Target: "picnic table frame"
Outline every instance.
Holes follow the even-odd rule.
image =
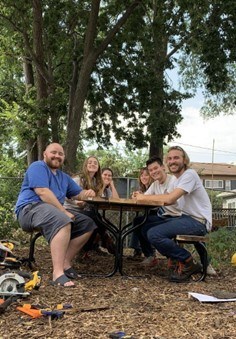
[[[116,248],[114,266],[113,270],[109,273],[104,276],[108,277],[112,277],[118,271],[122,276],[125,275],[123,271],[123,246],[125,238],[132,232],[141,226],[146,222],[149,212],[153,208],[162,206],[165,204],[162,202],[152,202],[144,200],[138,202],[134,199],[111,198],[107,199],[103,198],[95,197],[94,198],[82,199],[87,203],[93,205],[95,212],[96,216],[100,219],[107,230],[114,236]],[[123,212],[127,211],[136,212],[136,216],[138,212],[143,212],[144,219],[138,224],[134,225],[133,222],[134,219],[123,226],[122,225]],[[106,217],[106,211],[110,211],[110,210],[119,212],[119,220],[117,224],[113,222]],[[98,212],[102,210],[102,215]]]

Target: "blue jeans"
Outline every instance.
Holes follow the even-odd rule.
[[[191,256],[191,255],[186,249],[179,246],[174,240],[175,237],[182,234],[187,235],[197,235],[202,236],[207,233],[205,225],[198,221],[187,215],[183,215],[178,217],[172,217],[168,216],[156,217],[156,220],[152,222],[148,222],[143,225],[142,230],[143,237],[147,239],[161,254],[167,257],[183,262]]]
[[[143,233],[143,231],[147,226],[148,225],[152,224],[153,225],[157,222],[158,222],[160,218],[158,217],[156,213],[154,214],[149,214],[146,221],[142,226],[137,229],[132,233],[136,240],[137,238],[140,245],[140,246],[145,257],[149,257],[154,255],[154,249],[153,247],[147,238],[144,231]],[[138,216],[133,220],[134,225],[136,225],[142,222],[144,218],[144,216]],[[131,247],[133,247],[132,244],[131,242]]]
[[[142,251],[139,239],[136,233],[134,232],[132,232],[131,235],[130,244],[129,246],[135,250],[140,251]]]

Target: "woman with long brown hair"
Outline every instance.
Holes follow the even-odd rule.
[[[92,249],[97,249],[99,245],[94,241],[98,232],[100,236],[102,243],[102,247],[107,248],[108,252],[115,254],[115,247],[112,239],[106,230],[103,224],[100,219],[96,215],[94,209],[91,205],[87,204],[83,201],[75,200],[70,200],[68,198],[64,205],[67,210],[71,212],[80,210],[81,213],[87,215],[93,219],[99,228],[95,231],[91,237],[84,247],[84,251],[87,252]],[[101,174],[101,169],[98,158],[92,155],[85,159],[82,168],[82,172],[78,175],[76,175],[72,178],[84,189],[93,189],[97,196],[102,196],[104,186]]]

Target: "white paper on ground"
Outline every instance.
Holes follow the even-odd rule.
[[[236,301],[236,298],[230,299],[221,299],[211,296],[203,294],[196,293],[192,292],[188,292],[188,295],[193,297],[194,298],[198,299],[201,302],[229,302]]]

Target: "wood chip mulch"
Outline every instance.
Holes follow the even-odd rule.
[[[137,339],[170,339],[174,338],[199,339],[203,338],[216,339],[236,338],[236,302],[208,303],[201,303],[193,298],[189,298],[188,292],[194,292],[212,295],[213,291],[235,291],[236,275],[236,268],[229,265],[218,273],[216,277],[207,277],[205,282],[194,282],[178,284],[169,282],[167,278],[166,261],[161,257],[159,267],[152,270],[143,268],[138,261],[131,260],[128,255],[130,251],[125,252],[124,263],[124,272],[130,276],[122,276],[118,273],[111,278],[84,276],[77,282],[75,289],[51,286],[50,283],[52,266],[48,246],[37,246],[36,255],[36,261],[42,276],[42,282],[39,290],[33,290],[30,296],[11,305],[4,314],[0,315],[0,339],[7,338],[73,338],[86,339],[109,338],[109,334],[118,331],[126,332],[127,338],[131,337]],[[113,255],[92,253],[88,259],[78,257],[75,263],[75,267],[80,272],[88,274],[105,274],[112,271],[114,263]],[[42,317],[35,319],[16,310],[17,305],[26,303],[46,305],[50,308],[55,308],[57,304],[72,304],[72,311],[66,311],[63,317],[57,320],[46,317]],[[18,250],[17,256],[23,256],[27,254],[27,248]]]

